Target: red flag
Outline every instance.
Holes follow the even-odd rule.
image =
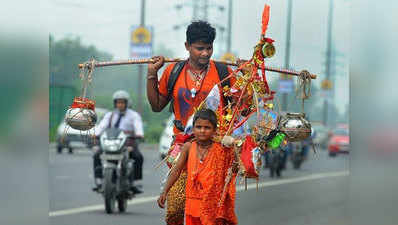
[[[270,14],[270,7],[269,5],[265,5],[262,16],[262,33],[261,33],[264,37],[268,26],[268,25]]]

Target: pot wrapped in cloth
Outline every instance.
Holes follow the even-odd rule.
[[[310,122],[305,119],[305,114],[303,113],[287,113],[286,116],[281,116],[281,118],[279,124],[279,130],[285,133],[288,141],[291,142],[296,142],[301,141],[305,139],[311,135],[311,126]]]
[[[97,119],[97,116],[95,112],[95,102],[86,98],[76,97],[73,102],[71,106],[67,111],[65,119],[65,122],[71,127],[78,130],[85,131],[90,129],[94,127],[96,123]]]

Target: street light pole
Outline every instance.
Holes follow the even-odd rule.
[[[204,6],[203,12],[204,10],[204,20],[207,21],[208,21],[208,7],[209,5],[208,0],[204,0],[204,4],[203,8]]]
[[[140,114],[144,113],[143,112],[143,85],[144,87],[143,78],[144,74],[143,73],[143,69],[144,71],[143,65],[139,65],[138,68],[138,94],[137,109]],[[141,9],[140,26],[143,27],[145,26],[145,0],[141,0]]]
[[[192,21],[194,21],[198,20],[198,2],[196,1],[192,1],[193,6],[192,7],[193,12]]]
[[[227,52],[230,53],[231,53],[231,42],[232,26],[232,0],[229,0],[228,11],[228,28],[226,29],[228,29],[227,33],[228,31],[227,42]]]
[[[327,55],[326,64],[326,79],[329,80],[330,80],[331,73],[331,69],[332,49],[332,31],[333,11],[333,0],[330,0],[329,3],[329,10],[328,29],[327,44],[327,48],[326,57]],[[327,94],[325,94],[323,114],[323,122],[325,126],[328,124],[328,98]]]
[[[289,69],[290,59],[290,48],[291,30],[292,10],[292,0],[288,0],[288,14],[286,32],[286,41],[285,46],[286,44],[285,51],[285,68]],[[283,111],[287,111],[287,101],[288,93],[283,93],[282,96],[282,109]],[[286,79],[289,79],[288,75],[287,74],[283,76],[285,80]]]

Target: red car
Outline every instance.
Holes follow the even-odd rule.
[[[340,153],[349,153],[350,148],[349,141],[349,132],[348,128],[344,127],[341,127],[334,129],[331,134],[331,136],[329,140],[328,145],[329,156],[333,157]]]

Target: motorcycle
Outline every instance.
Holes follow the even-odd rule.
[[[128,178],[134,174],[133,160],[129,158],[129,154],[126,146],[126,142],[129,137],[121,130],[117,128],[107,128],[100,137],[100,144],[103,151],[100,157],[101,157],[103,174],[102,193],[104,199],[105,209],[106,213],[111,214],[115,211],[115,205],[117,201],[119,212],[125,212],[127,208],[127,201],[133,198],[134,194],[130,190],[133,180]]]

